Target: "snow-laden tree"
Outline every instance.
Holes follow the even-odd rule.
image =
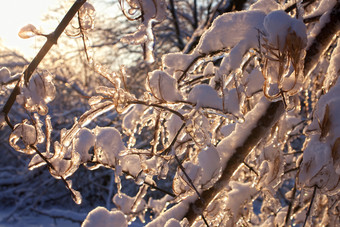
[[[176,11],[181,2],[156,0],[119,0],[121,8],[127,19],[141,22],[134,33],[126,34],[120,41],[132,45],[142,45],[145,61],[151,64],[159,57],[161,64],[158,69],[148,72],[142,94],[138,97],[126,87],[126,82],[135,80],[134,75],[127,75],[124,67],[118,72],[111,72],[92,56],[86,41],[94,26],[95,8],[84,0],[77,0],[53,33],[46,35],[47,41],[37,56],[21,75],[13,77],[7,67],[0,70],[1,89],[6,90],[9,84],[17,83],[2,108],[1,123],[12,128],[9,143],[14,150],[33,156],[28,167],[32,170],[46,166],[53,177],[62,180],[77,205],[83,201],[77,185],[73,185],[70,177],[82,166],[94,171],[100,167],[114,170],[117,193],[111,197],[116,208],[109,210],[103,207],[94,208],[83,222],[83,226],[126,226],[138,217],[143,223],[147,215],[152,214],[152,219],[146,226],[238,226],[251,225],[278,226],[303,224],[336,226],[340,224],[340,124],[337,117],[340,113],[340,90],[338,78],[340,71],[340,42],[338,37],[340,25],[340,2],[335,0],[324,1],[310,0],[286,2],[270,0],[248,1],[212,1],[206,6],[198,1],[184,1],[188,4]],[[107,82],[95,88],[95,94],[88,101],[89,109],[75,119],[71,127],[62,129],[58,140],[51,140],[53,116],[49,114],[49,103],[55,98],[54,76],[42,69],[35,73],[37,67],[51,47],[55,44],[74,15],[78,26],[72,28],[83,41],[88,63]],[[177,46],[180,51],[164,54],[161,58],[156,53],[157,41],[156,28],[170,17],[173,22]],[[121,126],[89,126],[105,113],[114,111],[122,116]],[[17,101],[27,112],[27,119],[13,123],[10,118],[12,106]],[[123,192],[122,178],[134,179],[139,188],[134,197]],[[32,24],[22,28],[19,35],[24,38],[34,35],[42,35]],[[165,196],[158,200],[148,196],[149,190],[160,190]],[[171,180],[172,188],[158,183],[162,179]],[[196,16],[200,7],[208,12],[205,17]],[[183,21],[178,15],[193,23],[192,29]]]

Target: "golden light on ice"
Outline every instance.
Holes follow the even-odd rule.
[[[40,44],[38,45],[36,38],[25,39],[21,39],[18,35],[19,30],[28,24],[34,24],[38,29],[42,28],[48,31],[50,29],[47,22],[42,20],[43,16],[49,12],[49,8],[57,4],[59,0],[14,0],[12,1],[5,1],[1,5],[2,9],[0,15],[0,36],[1,44],[11,49],[15,49],[19,51],[27,58],[35,57],[34,56],[40,48]]]

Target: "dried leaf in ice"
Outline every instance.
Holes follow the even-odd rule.
[[[21,28],[18,34],[20,38],[25,39],[27,39],[33,37],[37,35],[41,35],[41,33],[34,25],[30,24],[27,25]]]

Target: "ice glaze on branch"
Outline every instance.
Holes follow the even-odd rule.
[[[47,40],[36,56],[29,65],[23,73],[25,82],[27,84],[31,77],[33,73],[36,69],[40,63],[49,51],[53,45],[57,44],[57,41],[60,36],[74,16],[78,11],[82,5],[87,1],[85,0],[77,0],[70,9],[55,30],[55,31],[48,35],[47,36]],[[4,106],[1,112],[4,113],[6,121],[11,128],[13,127],[9,120],[8,115],[16,99],[20,92],[19,82],[18,82]]]
[[[265,136],[272,127],[277,121],[284,112],[284,106],[282,101],[274,102],[269,104],[265,112],[257,122],[255,127],[251,129],[251,132],[244,141],[242,145],[235,148],[235,151],[228,161],[226,167],[223,171],[222,175],[212,188],[201,193],[201,196],[206,203],[202,204],[201,200],[196,200],[196,202],[191,204],[188,212],[184,215],[188,220],[191,225],[198,216],[209,204],[219,193],[222,189],[226,187],[229,182],[232,175],[243,162],[245,158],[249,153]],[[247,119],[246,122],[242,124],[247,124]]]

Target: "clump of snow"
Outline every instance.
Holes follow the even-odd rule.
[[[187,101],[192,103],[196,105],[196,108],[212,108],[221,110],[222,108],[222,100],[219,96],[216,90],[215,90],[210,86],[206,84],[202,84],[195,86],[189,93]]]
[[[82,224],[82,227],[98,227],[96,226],[105,227],[113,227],[111,226],[127,227],[128,225],[124,213],[118,210],[109,211],[105,208],[99,206],[91,211],[86,218]]]
[[[150,73],[149,74],[149,86],[151,90],[155,97],[161,100],[163,100],[171,102],[181,101],[182,100],[182,96],[178,90],[177,85],[177,83],[175,79],[166,73],[162,71],[157,70]]]
[[[242,211],[243,207],[243,203],[244,203],[250,200],[252,196],[257,193],[257,192],[256,188],[254,188],[251,182],[247,183],[243,183],[235,181],[230,181],[229,185],[232,189],[228,194],[228,200],[226,201],[226,205],[231,211],[233,215],[233,219],[237,221],[239,215]]]
[[[91,156],[89,153],[90,148],[94,146],[95,144],[95,136],[92,131],[86,128],[84,128],[80,130],[75,139],[73,144],[74,148],[73,149],[77,152],[78,152],[81,158],[81,162],[84,163],[91,160]]]
[[[183,217],[189,208],[190,203],[191,203],[197,199],[197,197],[196,195],[192,195],[192,196],[187,197],[182,201],[166,211],[166,212],[163,213],[158,217],[146,225],[146,227],[155,227],[164,226],[167,221],[171,219],[181,220],[184,218]]]
[[[164,55],[162,59],[163,66],[168,68],[168,70],[172,68],[174,69],[174,68],[179,71],[183,71],[187,69],[189,66],[194,60],[194,59],[198,57],[198,54],[194,53],[194,54],[173,53],[169,53],[169,54]],[[173,71],[169,71],[169,73],[173,74]]]
[[[164,227],[181,227],[181,225],[179,221],[173,218],[169,219],[166,223]]]
[[[97,138],[96,143],[95,149],[95,153],[96,159],[102,163],[103,164],[114,165],[115,161],[119,156],[121,151],[125,150],[125,147],[123,142],[119,131],[113,127],[97,127],[93,130]]]
[[[211,146],[201,151],[198,156],[199,166],[200,166],[202,171],[202,175],[200,180],[200,184],[204,185],[209,183],[209,185],[211,185],[217,180],[213,180],[220,174],[221,168],[220,158],[218,153],[215,147]]]
[[[141,115],[147,107],[145,105],[141,105],[137,104],[132,107],[124,117],[122,121],[122,127],[125,133],[130,136],[131,135],[133,135],[134,131],[133,131],[137,122],[141,119],[140,118]]]
[[[251,132],[252,128],[255,127],[257,122],[266,110],[270,102],[266,98],[262,97],[257,105],[250,111],[245,115],[244,123],[237,123],[234,130],[229,136],[222,139],[220,143],[216,147],[219,154],[221,158],[221,163],[226,164],[228,160],[235,151],[236,148],[243,144],[245,140]]]
[[[268,34],[268,40],[273,46],[278,47],[282,52],[286,44],[286,38],[288,32],[294,32],[305,44],[306,47],[307,43],[306,27],[303,21],[290,17],[287,13],[282,10],[278,10],[270,13],[266,16],[263,23],[265,30]]]
[[[135,204],[136,200],[136,198],[135,197],[131,197],[123,193],[120,193],[120,195],[116,194],[113,198],[112,200],[117,207],[125,214],[129,214],[132,212],[138,212],[142,210],[146,205],[146,203],[144,199],[141,199],[138,204]],[[136,206],[133,211],[132,208],[135,206]]]
[[[210,29],[205,32],[197,46],[196,51],[200,53],[209,53],[213,51],[221,50],[225,48],[234,46],[242,40],[246,40],[247,43],[252,46],[256,46],[258,38],[257,37],[258,33],[257,33],[256,29],[262,30],[262,23],[266,13],[259,11],[255,10],[253,11],[244,11],[224,14],[215,19]]]
[[[271,12],[276,10],[280,10],[282,8],[280,4],[279,4],[274,0],[259,0],[257,1],[249,7],[249,10],[259,10],[265,12],[267,14]]]

